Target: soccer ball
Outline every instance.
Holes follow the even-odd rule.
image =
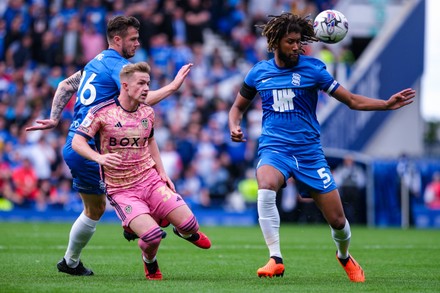
[[[323,42],[328,44],[332,44],[337,43],[344,39],[348,31],[348,22],[345,16],[340,12],[336,10],[326,10],[319,13],[316,17],[313,24],[315,35],[319,40]]]

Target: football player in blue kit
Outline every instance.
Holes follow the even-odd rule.
[[[93,271],[85,267],[80,260],[80,254],[95,232],[97,223],[104,213],[106,206],[106,200],[104,187],[100,177],[99,166],[96,162],[87,160],[75,152],[72,148],[71,143],[76,130],[86,116],[90,108],[102,102],[113,98],[119,95],[120,87],[119,74],[122,67],[130,63],[128,59],[134,56],[137,49],[140,45],[139,40],[139,33],[140,23],[135,17],[117,16],[109,20],[107,27],[107,40],[110,47],[100,53],[81,70],[61,82],[58,86],[52,104],[50,119],[36,121],[37,125],[27,127],[27,131],[51,129],[57,126],[61,118],[62,112],[76,90],[77,92],[73,120],[70,126],[63,152],[64,159],[70,169],[73,179],[73,189],[79,192],[83,202],[84,209],[71,228],[68,247],[63,258],[57,265],[58,270],[68,274],[86,276],[93,275]],[[175,78],[171,83],[157,90],[149,92],[146,102],[150,105],[154,105],[179,89],[189,72],[192,64],[187,64],[180,69]],[[91,139],[90,144],[92,148],[96,149],[95,142]]]
[[[258,185],[258,193],[257,206],[260,226],[268,249],[270,258],[266,265],[257,270],[257,276],[262,277],[284,276],[283,257],[281,253],[279,232],[280,220],[276,204],[276,195],[290,177],[294,177],[299,193],[304,197],[311,197],[329,224],[332,237],[337,247],[336,258],[352,282],[365,282],[365,276],[362,268],[348,252],[351,235],[350,225],[345,216],[338,191],[322,149],[320,138],[320,128],[316,115],[319,90],[323,91],[354,110],[394,110],[412,103],[416,92],[409,88],[396,93],[386,100],[371,98],[352,93],[339,84],[328,72],[324,63],[317,59],[304,55],[303,46],[319,40],[314,35],[313,25],[309,17],[302,17],[287,12],[277,16],[271,16],[268,22],[259,26],[262,30],[262,35],[267,38],[268,51],[274,53],[274,58],[258,62],[247,74],[229,113],[229,124],[231,140],[235,142],[242,142],[246,140],[240,126],[244,113],[252,102],[257,93],[261,96],[263,110],[262,131],[259,141],[256,174]]]

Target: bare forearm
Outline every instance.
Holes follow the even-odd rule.
[[[50,119],[57,121],[59,121],[61,117],[63,111],[65,107],[70,100],[73,94],[78,90],[80,82],[81,76],[81,72],[79,71],[77,72],[61,82],[58,86],[53,99],[51,112],[50,115]]]
[[[160,152],[156,142],[154,138],[149,139],[149,143],[148,147],[152,158],[155,162],[156,164],[156,169],[157,169],[159,173],[163,173],[164,174],[166,173],[160,156]]]
[[[172,94],[178,89],[175,88],[170,84],[167,85],[159,89],[154,91],[150,91],[146,99],[146,104],[153,106]]]
[[[353,102],[349,105],[350,109],[357,110],[368,111],[387,110],[387,106],[386,101],[380,99],[376,99],[370,98],[360,95],[355,94],[354,97]]]
[[[188,63],[180,68],[180,69],[172,82],[165,86],[159,89],[154,91],[150,91],[148,95],[145,103],[152,106],[158,103],[165,98],[176,92],[182,85],[184,81],[188,75],[193,64],[192,63]]]
[[[87,141],[83,136],[76,134],[75,135],[72,141],[72,146],[73,150],[83,157],[89,160],[97,162],[97,157],[100,155],[96,151],[91,148],[87,142]]]

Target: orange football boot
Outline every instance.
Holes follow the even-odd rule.
[[[284,274],[285,269],[283,263],[277,264],[273,258],[270,258],[270,259],[266,265],[258,269],[257,272],[258,277],[267,277],[272,278],[273,276],[278,277],[283,276]]]
[[[338,261],[344,269],[350,281],[355,282],[365,282],[365,277],[364,272],[361,266],[360,266],[350,254],[348,260],[344,266],[343,262],[337,257],[336,253],[336,257]]]

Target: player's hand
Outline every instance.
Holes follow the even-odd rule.
[[[58,121],[51,119],[45,119],[43,120],[37,120],[34,122],[38,125],[35,125],[25,128],[26,131],[45,130],[54,128],[58,125]]]
[[[176,193],[177,192],[174,184],[171,179],[167,176],[167,180],[166,181],[168,186],[172,191]]]
[[[160,172],[160,171],[156,169],[157,170],[159,175],[163,181],[165,181],[168,187],[174,192],[176,192],[175,186],[171,179],[169,177],[164,171],[162,172]]]
[[[103,166],[105,166],[111,168],[115,168],[119,166],[122,162],[122,156],[118,153],[109,153],[107,154],[99,155],[98,160],[97,158],[97,163]]]
[[[171,179],[165,174],[160,174],[160,177],[166,182],[168,187],[174,192],[176,192],[175,186]]]
[[[395,110],[412,103],[416,95],[416,91],[415,90],[411,88],[407,88],[391,96],[389,100],[387,102],[387,109],[390,110]]]
[[[235,142],[245,142],[246,140],[240,126],[236,127],[234,128],[236,129],[231,129],[230,133],[231,137],[231,140]]]
[[[185,65],[181,67],[181,68],[176,75],[173,81],[172,82],[173,88],[174,86],[175,91],[179,89],[183,83],[185,79],[189,73],[191,68],[194,65],[191,63],[189,63]]]

